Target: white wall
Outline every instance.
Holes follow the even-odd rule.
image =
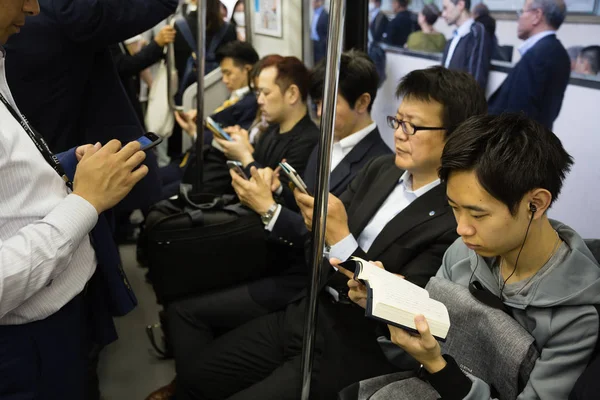
[[[261,35],[257,34],[253,34],[253,45],[261,57],[271,54],[278,54],[284,56],[294,56],[302,60],[302,0],[281,0],[283,16],[283,38],[279,38]]]
[[[600,90],[590,89],[569,84],[560,114],[554,124],[554,130],[567,150],[575,158],[575,164],[567,179],[560,198],[550,211],[550,217],[560,220],[574,228],[585,238],[600,238],[600,224],[596,223],[600,212],[600,204],[598,200],[600,176],[600,137],[599,133],[600,117],[598,106],[600,102]],[[380,128],[383,139],[393,148],[393,131],[388,127],[384,118],[388,115],[394,115],[399,103],[394,95],[395,87],[401,78],[412,70],[425,68],[438,63],[434,61],[403,55],[388,53],[387,64],[387,81],[379,90],[374,105],[372,115]],[[488,94],[500,85],[507,74],[492,71],[489,79]]]

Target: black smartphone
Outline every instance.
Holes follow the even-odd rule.
[[[228,164],[229,169],[234,170],[237,174],[243,178],[243,179],[248,180],[248,178],[243,169],[242,164],[241,162],[237,161],[227,161],[227,166]]]
[[[141,144],[141,149],[139,150],[146,151],[156,146],[162,142],[163,138],[151,132],[149,132],[142,136],[136,140]]]

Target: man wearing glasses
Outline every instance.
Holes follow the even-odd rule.
[[[410,72],[400,83],[396,94],[403,99],[396,115],[387,119],[391,128],[395,130],[395,156],[382,156],[368,163],[339,198],[330,194],[326,228],[326,243],[329,248],[329,257],[345,260],[353,255],[369,260],[382,260],[391,272],[403,275],[409,280],[423,287],[438,269],[444,252],[457,237],[455,221],[447,204],[444,185],[440,183],[437,173],[444,144],[458,126],[469,117],[486,113],[486,104],[483,92],[473,77],[466,73],[438,67]],[[283,310],[258,318],[218,338],[201,355],[186,376],[178,374],[178,381],[183,378],[187,393],[178,393],[178,399],[198,398],[273,399],[299,399],[302,378],[301,361],[306,293],[303,293]],[[313,398],[334,398],[337,392],[353,382],[394,371],[377,342],[377,322],[364,318],[364,310],[352,304],[347,297],[347,278],[333,270],[325,259],[322,290],[319,296],[319,321],[315,346]],[[313,197],[295,191],[295,196],[308,228],[312,225]]]
[[[570,76],[571,68],[571,62],[566,50],[556,36],[556,31],[565,19],[566,11],[564,0],[527,0],[522,10],[518,11],[518,37],[526,41],[518,48],[522,58],[512,69],[499,89],[489,98],[489,114],[499,114],[503,112],[522,112],[552,130],[553,123],[559,113]]]

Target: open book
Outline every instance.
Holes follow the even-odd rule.
[[[341,264],[344,268],[354,272],[354,279],[364,283],[368,292],[365,316],[417,333],[414,321],[415,316],[421,314],[426,318],[432,334],[436,339],[444,341],[450,327],[449,314],[444,304],[430,298],[426,290],[375,265],[357,257],[352,257],[351,259]]]

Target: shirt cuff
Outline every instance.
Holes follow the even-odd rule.
[[[98,220],[98,214],[96,209],[87,201],[78,195],[70,194],[44,218],[45,221],[64,233],[73,240],[74,243],[78,243],[89,234],[96,224]]]
[[[329,258],[336,258],[342,261],[345,261],[352,256],[352,255],[359,246],[356,240],[352,234],[349,235],[331,247],[329,253]]]
[[[277,196],[281,196],[281,195],[283,192],[283,186],[280,182],[280,185],[275,192],[276,197]]]
[[[275,211],[273,216],[270,221],[265,227],[265,231],[266,230],[270,232],[272,231],[274,227],[281,212],[282,207],[281,205],[277,205],[277,207]]]

